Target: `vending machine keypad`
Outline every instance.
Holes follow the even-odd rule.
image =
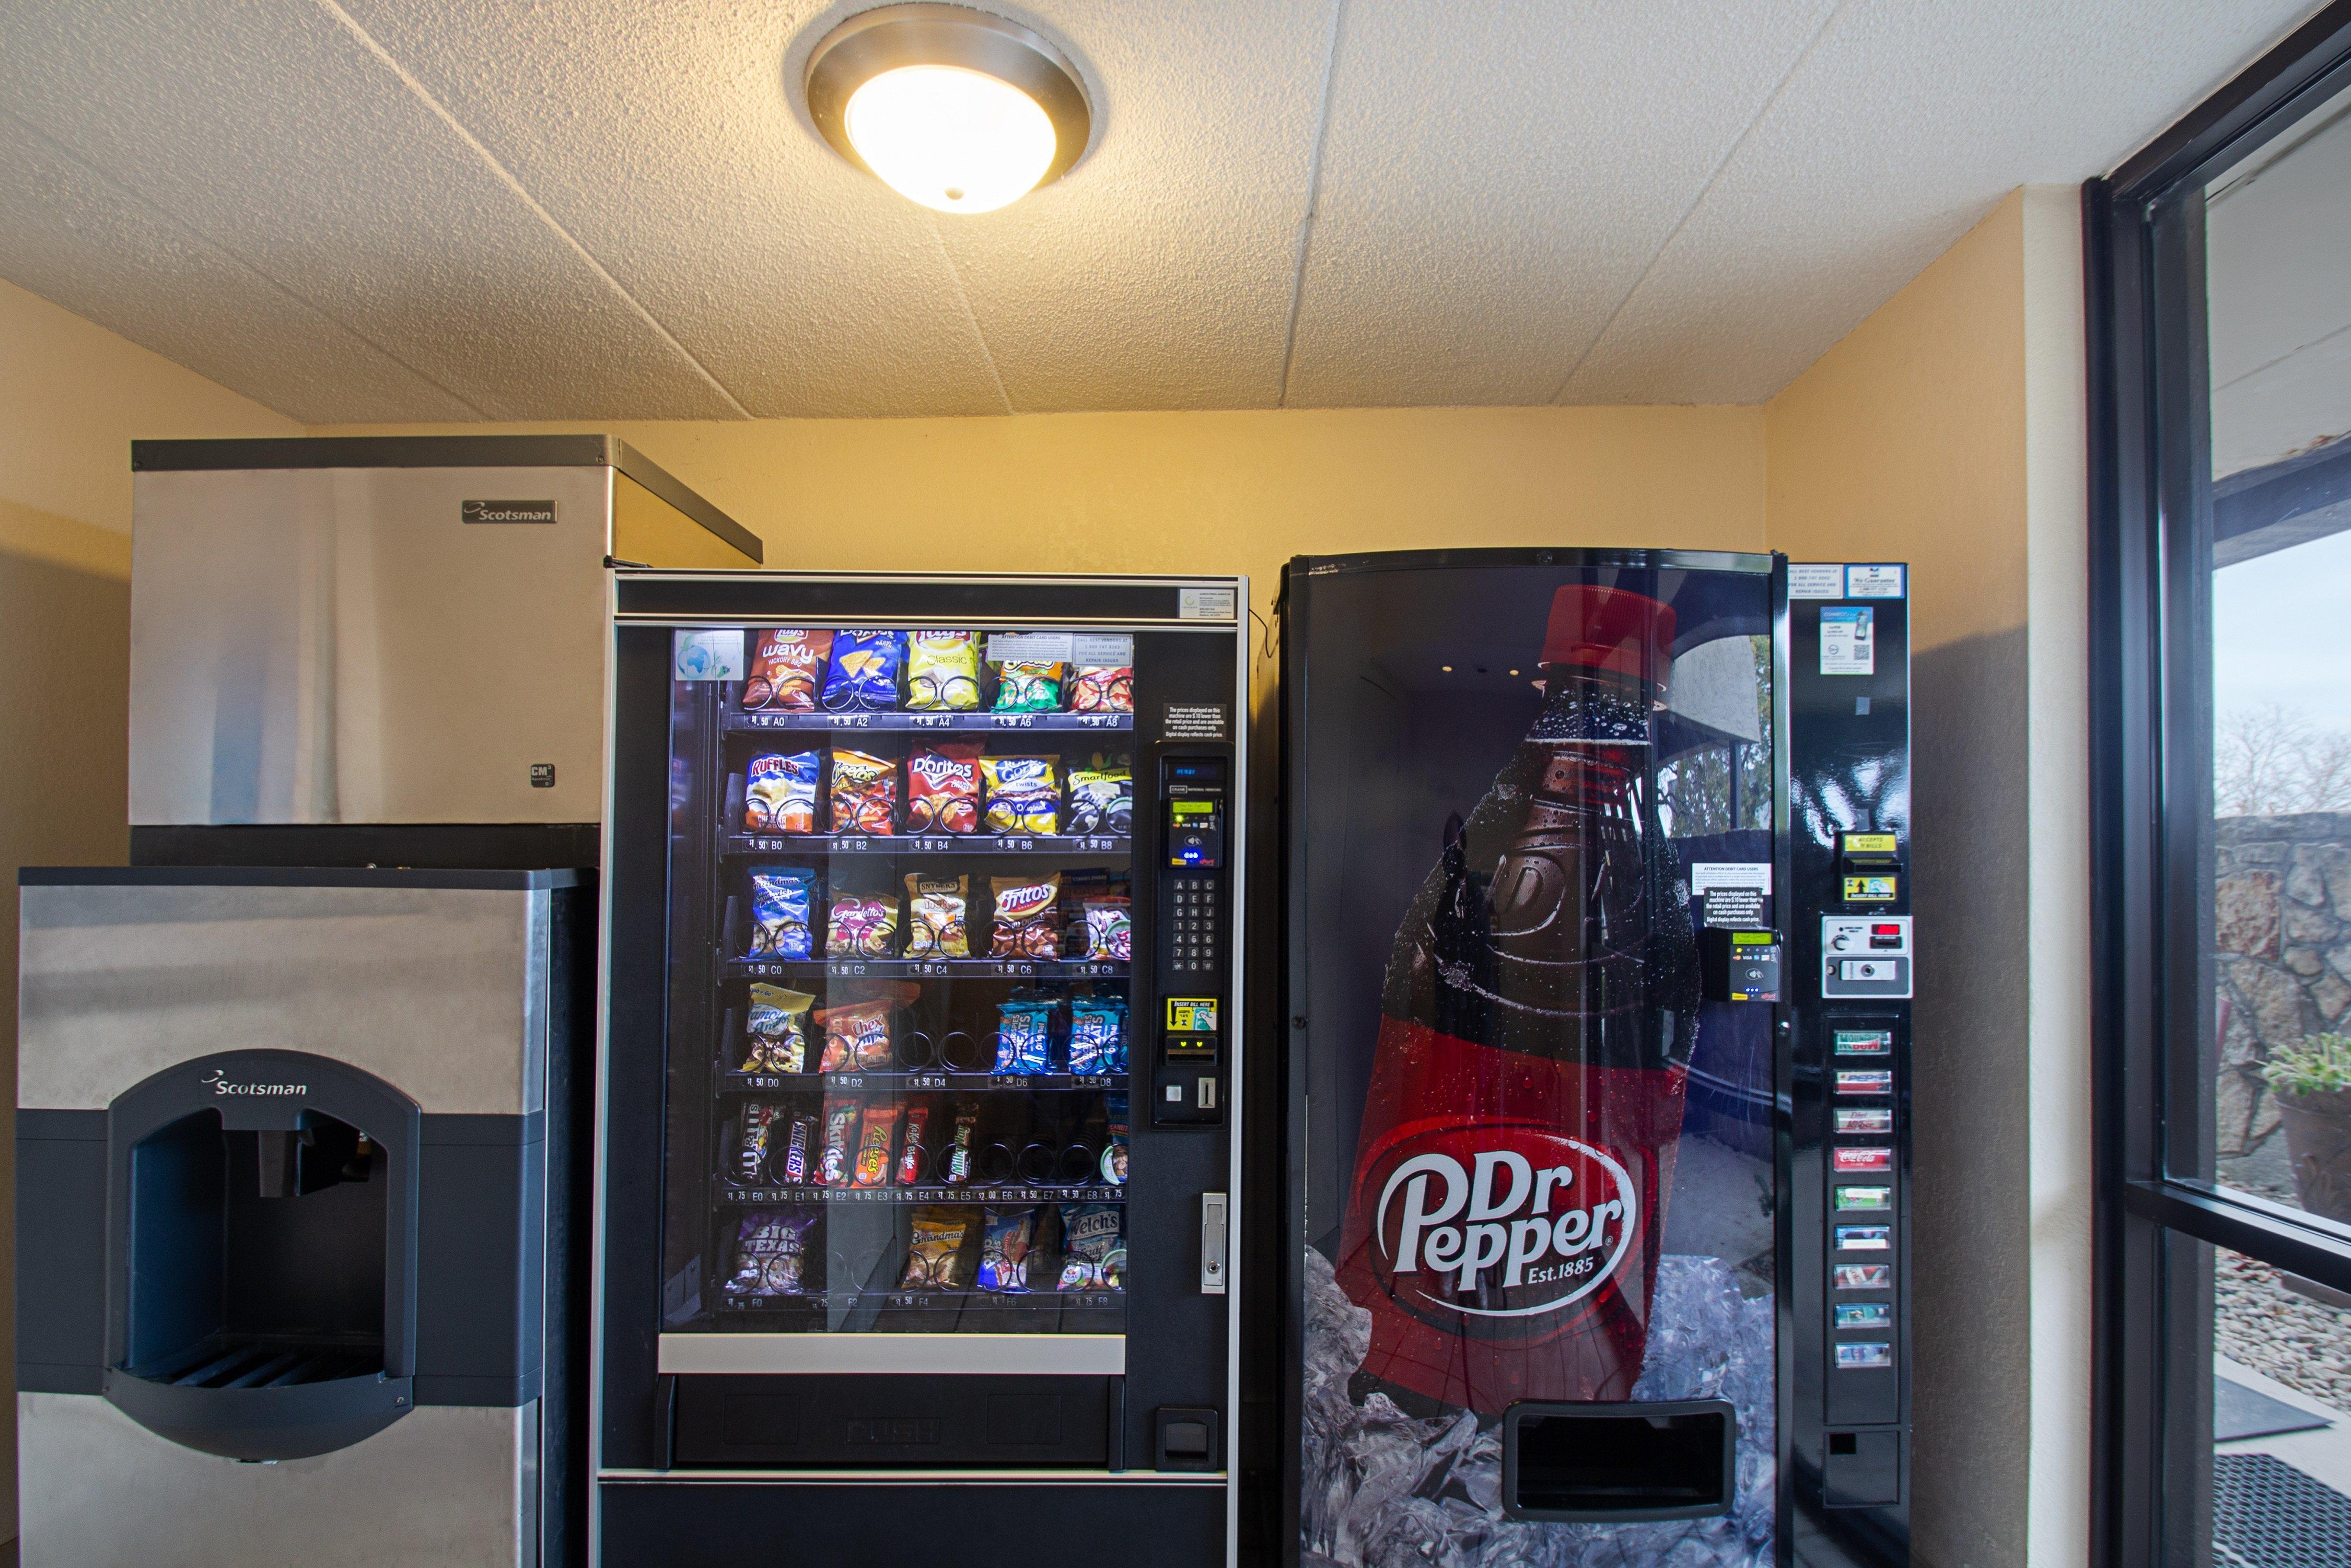
[[[1168,755],[1161,758],[1163,858],[1157,904],[1156,958],[1162,996],[1158,1052],[1151,1103],[1154,1125],[1213,1126],[1224,1124],[1228,1108],[1223,1086],[1228,1068],[1223,998],[1228,992],[1229,925],[1226,837],[1228,772],[1223,756]]]

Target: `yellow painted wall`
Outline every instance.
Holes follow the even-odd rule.
[[[1754,550],[1763,540],[1763,413],[1755,407],[1279,411],[1057,414],[946,419],[319,427],[332,434],[590,429],[618,434],[766,539],[770,567],[855,570],[1246,571],[1261,612],[1271,603],[1281,563],[1293,554],[1444,547],[1662,543]]]
[[[1914,895],[1920,945],[1914,1050],[1916,1392],[1914,1526],[1920,1563],[1934,1565],[2080,1562],[2087,1549],[2090,1208],[2086,947],[2085,538],[2079,222],[2071,188],[2020,191],[1766,405],[1771,542],[1798,559],[1908,559],[1914,648]]]
[[[298,424],[16,287],[0,281],[0,873],[6,890],[0,894],[0,1070],[12,1092],[16,1078],[16,873],[21,864],[120,864],[127,855],[127,706],[131,503],[130,442],[135,437],[298,434]],[[14,1277],[14,1118],[0,1118],[0,1277]],[[15,1535],[15,1427],[0,1422],[0,1538]],[[13,1408],[14,1304],[0,1310],[0,1371]]]

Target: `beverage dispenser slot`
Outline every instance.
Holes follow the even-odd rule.
[[[1716,1400],[1613,1404],[1522,1403],[1510,1406],[1503,1420],[1503,1503],[1507,1516],[1529,1520],[1610,1522],[1696,1518],[1728,1512],[1735,1497],[1736,1415],[1729,1402]]]
[[[366,1074],[327,1060],[286,1052],[242,1052],[181,1064],[125,1092],[109,1111],[114,1196],[109,1237],[109,1400],[148,1428],[193,1449],[240,1459],[298,1458],[347,1446],[388,1425],[413,1406],[417,1112],[413,1103]]]

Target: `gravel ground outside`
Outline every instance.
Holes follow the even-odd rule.
[[[2231,1250],[2215,1248],[2215,1346],[2226,1355],[2341,1412],[2351,1413],[2351,1310],[2330,1308],[2285,1288],[2274,1268]]]

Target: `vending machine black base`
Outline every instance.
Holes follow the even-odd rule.
[[[1563,550],[1450,551],[1292,560],[1282,593],[1283,997],[1280,1557],[1304,1564],[1610,1563],[1877,1565],[1907,1563],[1907,1020],[1911,986],[1906,569],[1895,564],[1794,565],[1768,555]]]
[[[621,572],[616,591],[598,1288],[597,1546],[602,1563],[1030,1563],[1045,1542],[1115,1542],[1123,1559],[1196,1565],[1233,1553],[1238,1293],[1228,1219],[1239,1197],[1240,978],[1246,830],[1245,580]]]

